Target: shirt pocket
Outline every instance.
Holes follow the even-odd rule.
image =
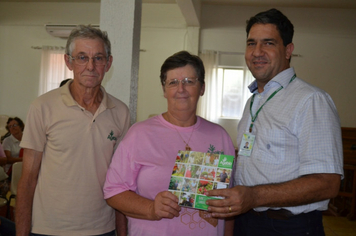
[[[286,138],[285,133],[281,130],[262,129],[264,128],[258,130],[256,134],[255,144],[253,148],[253,158],[263,163],[278,164],[282,164],[285,159],[285,144]]]

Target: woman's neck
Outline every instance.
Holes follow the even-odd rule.
[[[174,125],[182,127],[186,127],[193,126],[197,121],[197,116],[194,114],[190,115],[184,114],[173,114],[168,111],[162,114],[162,115],[165,120],[170,123]]]
[[[17,140],[21,141],[22,139],[23,132],[21,132],[17,134],[13,134],[13,135]]]

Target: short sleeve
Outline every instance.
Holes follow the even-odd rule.
[[[312,173],[334,173],[343,174],[342,163],[343,159],[342,155],[341,130],[339,118],[334,104],[329,95],[324,93],[319,92],[314,94],[308,99],[307,99],[298,118],[298,124],[300,124],[297,134],[299,142],[299,147],[298,145],[300,160],[300,175],[304,175]]]
[[[41,152],[43,152],[44,147],[46,143],[46,134],[44,122],[41,109],[37,108],[36,106],[32,104],[29,110],[26,121],[26,125],[25,127],[23,136],[20,145],[22,148],[26,148],[35,150]]]
[[[113,156],[111,163],[107,172],[106,180],[104,186],[104,198],[107,199],[128,190],[135,191],[137,187],[137,181],[136,181],[140,166],[136,164],[125,145],[125,139],[119,145]]]

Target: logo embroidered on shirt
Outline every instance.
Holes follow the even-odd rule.
[[[114,132],[111,130],[110,134],[108,135],[107,139],[112,140],[110,141],[115,140],[116,142],[117,138],[114,136]]]

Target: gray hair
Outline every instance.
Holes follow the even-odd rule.
[[[100,39],[103,41],[106,52],[107,57],[111,56],[111,44],[106,31],[101,31],[100,29],[92,27],[91,25],[79,25],[74,29],[72,30],[69,37],[67,41],[65,52],[67,55],[71,55],[74,49],[75,44],[74,43],[76,39]]]

